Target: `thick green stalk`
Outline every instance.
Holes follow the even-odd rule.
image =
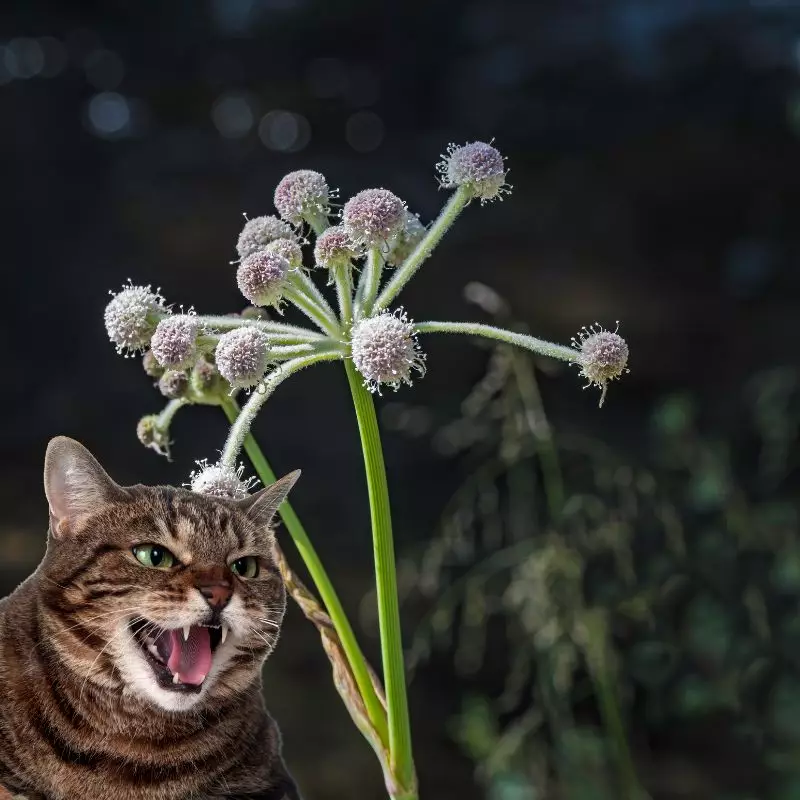
[[[298,326],[267,320],[247,319],[237,315],[226,316],[222,315],[204,315],[196,317],[198,321],[212,329],[220,331],[227,331],[246,326],[256,327],[267,335],[277,344],[298,344],[310,341],[316,341],[325,337],[322,333]]]
[[[576,349],[527,335],[514,332],[484,324],[452,322],[436,322],[432,321],[414,324],[418,333],[453,333],[480,336],[505,342],[546,356],[565,361],[572,362],[576,361],[580,354]]]
[[[363,386],[362,379],[351,362],[346,360],[345,365],[355,408],[361,439],[370,505],[375,564],[379,622],[385,691],[387,699],[389,723],[390,763],[399,791],[394,797],[415,798],[416,778],[414,768],[406,687],[392,527],[387,481],[379,430],[372,396]]]
[[[337,267],[333,270],[340,313],[340,319],[342,326],[345,331],[349,329],[353,321],[353,301],[352,278],[352,267],[349,265],[345,267]]]
[[[299,518],[287,499],[280,507],[279,513],[309,573],[331,619],[341,642],[371,721],[384,742],[388,742],[386,713],[376,693],[368,671],[366,660],[359,646],[352,628],[333,585]],[[276,476],[252,434],[248,433],[244,441],[244,448],[264,486],[275,482]],[[226,395],[222,405],[230,423],[234,425],[240,412],[236,401]]]
[[[396,271],[378,298],[374,306],[374,312],[381,311],[389,306],[428,257],[461,212],[472,199],[472,195],[464,186],[456,190],[424,237]]]
[[[373,308],[380,285],[384,264],[384,257],[379,248],[373,247],[369,252],[366,267],[363,274],[363,279],[364,283],[361,304],[361,317],[369,317]]]

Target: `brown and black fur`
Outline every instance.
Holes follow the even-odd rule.
[[[273,559],[270,520],[288,487],[264,498],[239,502],[219,500],[168,487],[117,487],[79,444],[60,438],[50,447],[72,448],[59,456],[76,459],[79,480],[89,474],[79,499],[64,512],[55,512],[50,494],[51,522],[46,555],[37,570],[10,596],[0,600],[0,789],[48,800],[91,797],[95,800],[178,800],[222,798],[293,800],[300,797],[282,759],[280,731],[265,709],[261,693],[261,666],[273,648],[285,606],[285,590]],[[112,641],[124,620],[138,616],[165,623],[193,591],[201,578],[224,575],[231,580],[249,616],[266,622],[240,641],[235,654],[202,699],[189,710],[167,711],[131,690],[120,670]],[[181,565],[169,571],[143,568],[131,555],[133,545],[155,541],[181,556]],[[227,572],[230,552],[257,554],[261,568],[259,577],[246,582]]]

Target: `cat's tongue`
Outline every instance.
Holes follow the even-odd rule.
[[[198,685],[202,683],[210,670],[212,662],[211,642],[208,627],[192,626],[186,641],[181,630],[169,630],[171,650],[167,664],[168,668],[179,681],[186,684]]]

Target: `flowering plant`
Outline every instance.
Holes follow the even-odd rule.
[[[382,682],[366,662],[338,596],[297,515],[286,501],[281,508],[281,517],[315,585],[319,600],[296,578],[280,548],[276,556],[289,591],[318,629],[333,669],[335,684],[353,719],[378,756],[390,798],[412,800],[418,797],[408,712],[388,486],[372,394],[411,383],[412,375],[425,375],[425,358],[418,341],[419,334],[456,333],[487,337],[576,364],[588,382],[601,388],[601,405],[609,382],[626,372],[628,346],[619,334],[596,325],[583,329],[569,347],[493,326],[463,322],[412,322],[402,309],[391,306],[463,210],[475,200],[485,203],[508,193],[504,158],[493,145],[476,141],[461,147],[451,145],[438,167],[442,188],[455,190],[432,225],[425,227],[400,198],[384,188],[363,190],[345,203],[337,225],[330,226],[332,193],[324,176],[308,169],[286,175],[275,189],[274,204],[280,216],[260,216],[246,221],[237,242],[239,290],[253,305],[240,314],[202,317],[192,310],[175,313],[158,291],[129,283],[107,305],[104,318],[108,335],[121,354],[144,353],[144,367],[169,402],[161,412],[140,419],[137,432],[141,443],[168,456],[170,421],[182,406],[201,403],[221,406],[232,424],[219,461],[202,463],[189,482],[194,491],[227,498],[243,498],[252,486],[238,460],[244,448],[262,482],[271,483],[276,478],[249,429],[260,409],[281,383],[300,370],[325,361],[341,360],[347,373],[360,432],[371,513],[383,675]],[[327,271],[327,284],[335,288],[336,310],[304,266],[303,246],[313,231],[315,272]],[[310,319],[312,329],[266,318],[261,309],[271,307],[280,313],[288,302]],[[241,409],[235,398],[241,391],[249,394]]]

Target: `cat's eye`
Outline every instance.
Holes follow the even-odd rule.
[[[246,556],[233,561],[230,566],[233,572],[240,577],[245,578],[255,578],[259,572],[259,567],[258,560],[252,556]]]
[[[153,544],[144,544],[133,547],[132,551],[137,560],[145,567],[160,569],[169,569],[177,563],[175,556],[167,549],[159,545]]]

